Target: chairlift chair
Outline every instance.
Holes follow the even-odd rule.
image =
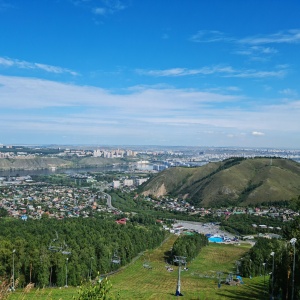
[[[61,253],[65,255],[70,255],[71,253],[71,251],[70,251],[68,246],[65,242],[64,240],[64,242]]]
[[[120,260],[121,262],[120,257],[115,253],[117,252],[115,252],[112,258],[111,262],[114,264],[120,264]]]
[[[64,255],[70,255],[71,253],[68,246],[65,242],[65,240],[62,245],[59,241],[58,233],[55,230],[56,236],[56,238],[52,240],[48,248],[48,250],[52,251],[53,252],[59,252],[63,254]]]
[[[60,252],[62,250],[62,246],[59,244],[58,239],[53,239],[48,248],[48,250],[52,251],[53,252]]]
[[[51,246],[51,244],[48,248],[48,250],[52,251],[53,252],[60,252],[61,251],[61,247],[57,246]]]
[[[143,264],[143,267],[149,269],[151,269],[152,268],[150,264],[150,262],[145,260]]]
[[[61,245],[60,245],[57,231],[55,231],[56,235],[56,238],[52,240],[48,248],[48,250],[55,252],[60,252],[62,249]]]

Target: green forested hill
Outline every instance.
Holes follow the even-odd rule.
[[[169,194],[176,197],[181,197],[187,200],[196,206],[242,205],[255,204],[265,202],[273,202],[287,200],[300,195],[300,164],[291,160],[276,158],[256,158],[252,159],[232,158],[222,162],[210,163],[202,167],[194,168],[170,168],[160,173],[152,179],[144,186],[142,191],[144,195],[153,195],[157,197]]]

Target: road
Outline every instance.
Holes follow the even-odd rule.
[[[112,206],[111,201],[111,196],[109,194],[105,193],[103,194],[106,195],[107,199],[107,205],[110,209],[115,210],[116,208]]]

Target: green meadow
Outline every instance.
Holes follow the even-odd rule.
[[[211,244],[205,247],[197,257],[197,258],[187,265],[188,271],[181,271],[181,293],[184,295],[182,299],[203,299],[213,300],[224,299],[249,300],[268,299],[263,277],[247,278],[243,278],[244,284],[237,286],[231,286],[223,284],[218,289],[218,272],[222,272],[221,279],[225,280],[229,273],[235,273],[236,269],[235,263],[244,253],[248,251],[250,246],[247,244],[235,245]],[[153,299],[157,300],[174,299],[177,284],[178,272],[178,266],[171,266],[173,271],[168,271],[166,267],[165,256],[165,252],[169,251],[177,237],[171,236],[162,246],[154,250],[146,252],[128,266],[122,268],[117,274],[110,276],[110,280],[112,284],[112,291],[114,295],[119,295],[119,299]],[[77,295],[77,288],[73,287],[66,288],[55,288],[49,289],[33,290],[26,294],[20,290],[12,294],[8,299],[60,299],[67,300],[72,298]],[[150,268],[144,268],[145,263],[149,264]],[[267,285],[268,278],[264,279]]]

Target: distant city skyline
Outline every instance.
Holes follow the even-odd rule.
[[[0,144],[22,144],[137,145],[243,147],[300,148],[300,100],[299,93],[300,63],[299,54],[300,38],[299,1],[266,1],[178,0],[62,0],[58,1],[42,0],[0,0],[1,45],[0,50]]]

